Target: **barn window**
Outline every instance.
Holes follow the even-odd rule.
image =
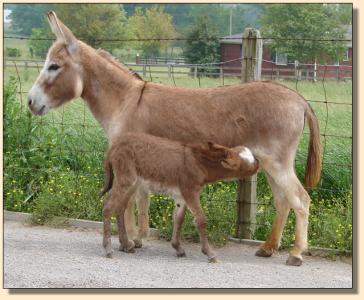
[[[349,48],[347,48],[344,56],[343,61],[349,61]]]
[[[276,52],[276,58],[275,56],[276,65],[287,65],[287,55],[286,53],[282,53]]]

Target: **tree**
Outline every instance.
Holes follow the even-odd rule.
[[[345,29],[336,11],[331,9],[331,5],[315,4],[271,4],[266,7],[265,12],[261,17],[262,31],[263,37],[273,37],[269,46],[272,50],[287,54],[289,60],[298,60],[302,62],[312,62],[316,61],[324,63],[332,63],[341,59],[344,53],[345,47],[344,42],[318,41],[316,40],[339,40],[344,38],[344,33]]]
[[[9,4],[5,7],[12,10],[9,16],[11,20],[11,29],[16,32],[25,35],[29,36],[32,32],[32,28],[36,28],[43,27],[46,23],[46,12],[53,9],[53,5],[51,4]]]
[[[77,38],[84,41],[88,44],[95,48],[103,48],[109,51],[122,47],[124,42],[121,40],[128,38],[126,27],[127,20],[122,5],[114,4],[54,4],[54,9],[60,19],[70,28]],[[32,53],[36,56],[45,57],[47,51],[53,40],[46,40],[55,38],[47,24],[40,28],[33,28],[31,37],[34,39],[28,43]],[[105,41],[110,39],[115,41]]]
[[[134,39],[146,39],[137,43],[136,47],[139,47],[143,51],[144,55],[151,56],[158,56],[162,50],[166,50],[171,41],[167,40],[149,40],[152,39],[172,39],[176,37],[176,33],[172,23],[172,17],[164,11],[163,7],[159,6],[153,6],[152,8],[144,10],[138,6],[135,10],[135,14],[129,18],[128,28]]]
[[[79,39],[83,40],[93,47],[96,48],[101,47],[110,51],[116,48],[120,48],[123,43],[122,41],[106,42],[99,40],[120,40],[128,38],[126,28],[127,20],[125,12],[123,9],[122,5],[116,4],[55,4],[55,10],[60,19],[66,24]]]
[[[54,36],[48,28],[33,28],[31,38],[32,38],[28,43],[29,47],[29,51],[31,54],[31,58],[36,57],[45,58],[47,54],[48,50],[52,43],[54,38]]]
[[[213,63],[219,61],[219,40],[218,31],[216,27],[213,23],[210,17],[206,16],[202,16],[195,19],[195,21],[190,27],[187,34],[187,41],[184,50],[184,55],[190,63],[197,64]]]

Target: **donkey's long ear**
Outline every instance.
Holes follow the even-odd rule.
[[[71,30],[66,27],[57,17],[56,13],[52,11],[50,11],[47,15],[50,26],[52,31],[55,35],[57,39],[58,40],[63,41],[71,51],[72,53],[75,49],[76,51],[77,44],[77,40],[71,31]]]

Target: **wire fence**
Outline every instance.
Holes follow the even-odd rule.
[[[89,196],[94,198],[103,181],[102,162],[106,145],[106,140],[101,129],[92,116],[83,102],[75,101],[43,117],[33,117],[27,114],[26,95],[43,67],[43,60],[5,58],[4,67],[4,77],[7,82],[11,76],[16,83],[16,92],[21,104],[18,111],[11,111],[11,115],[4,117],[13,118],[13,125],[25,118],[25,128],[14,126],[9,134],[4,121],[4,191],[5,207],[15,210],[25,208],[32,210],[35,204],[29,205],[43,192],[45,197],[60,197],[80,202],[84,210],[78,217],[98,218],[96,211],[90,216],[86,202]],[[309,191],[312,199],[310,226],[310,243],[320,246],[348,249],[348,244],[343,242],[343,237],[351,239],[352,141],[352,113],[351,82],[333,81],[330,73],[334,67],[335,79],[351,79],[352,66],[344,66],[313,64],[295,64],[292,69],[272,68],[262,68],[262,78],[277,80],[304,95],[315,111],[320,123],[323,152],[323,175],[319,186]],[[177,86],[208,87],[239,83],[241,75],[238,67],[224,67],[232,62],[252,59],[247,56],[228,61],[208,64],[159,64],[144,62],[139,64],[133,63],[125,64],[140,75],[146,80]],[[205,208],[218,214],[217,208],[223,210],[226,226],[229,234],[234,235],[236,216],[236,182],[206,186],[204,193]],[[272,195],[267,186],[265,177],[259,174],[258,179],[257,214],[254,237],[258,239],[264,239],[273,221],[274,211]],[[296,159],[297,174],[302,178],[307,154],[308,131],[304,132]],[[294,231],[294,216],[290,216],[283,243],[290,244]],[[152,222],[163,227],[163,217],[157,211],[155,216],[151,215]],[[171,205],[168,199],[156,198],[155,202]],[[67,191],[63,191],[61,186],[68,184],[72,186]],[[261,62],[274,65],[273,61],[264,60]],[[88,182],[92,182],[92,188],[87,190]],[[323,230],[327,236],[320,238]],[[70,178],[69,171],[75,176]],[[5,114],[10,110],[4,109]],[[210,218],[214,218],[211,212]]]

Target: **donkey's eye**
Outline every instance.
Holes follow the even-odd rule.
[[[48,71],[55,71],[59,69],[60,67],[60,66],[56,64],[52,64],[48,67]]]

